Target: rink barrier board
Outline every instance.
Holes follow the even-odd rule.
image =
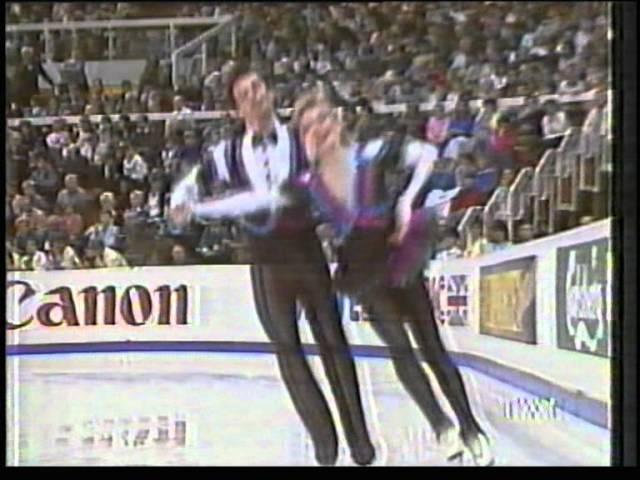
[[[258,353],[273,353],[255,312],[248,266],[190,266],[185,268],[161,267],[52,272],[10,272],[6,280],[28,282],[39,292],[25,313],[20,310],[24,305],[16,306],[17,290],[12,288],[7,303],[7,323],[19,323],[45,304],[47,292],[66,286],[72,293],[80,322],[78,326],[44,326],[34,321],[24,328],[7,331],[7,353],[14,355],[53,352],[59,346],[67,352],[88,352],[113,351],[113,345],[119,345],[120,351],[161,351],[169,348],[192,352],[201,351],[246,352],[249,344]],[[609,236],[611,221],[603,221],[548,238],[530,242],[472,260],[466,259],[450,261],[445,264],[433,263],[429,274],[468,274],[469,306],[468,323],[480,342],[484,336],[479,333],[479,273],[481,268],[532,255],[536,255],[536,345],[557,349],[555,300],[556,290],[556,250]],[[510,362],[508,367],[496,356],[500,363],[488,360],[489,354],[475,351],[473,355],[455,356],[458,360],[469,363],[468,367],[486,371],[521,389],[542,396],[554,390],[559,401],[564,396],[567,409],[598,425],[608,425],[606,402],[589,392],[583,394],[579,389],[548,378],[544,380],[524,371],[534,370],[531,364]],[[111,325],[102,324],[102,317],[93,325],[86,325],[86,294],[77,294],[90,288],[99,291],[109,286],[115,286],[116,313]],[[356,355],[388,358],[388,354],[367,322],[344,321],[345,330]],[[172,313],[168,324],[158,325],[162,301],[157,292],[163,288],[173,292],[186,285],[188,289],[188,324],[181,324]],[[150,323],[136,326],[126,325],[122,318],[123,312],[128,309],[131,318],[140,319],[142,308],[135,299],[140,286],[151,295]],[[309,343],[308,331],[301,328],[304,343]],[[176,298],[171,296],[170,305],[175,311]],[[578,356],[587,354],[575,352]]]
[[[451,357],[458,367],[468,368],[541,398],[555,398],[560,409],[601,428],[609,429],[609,407],[606,402],[592,398],[581,391],[561,386],[543,378],[482,356],[468,353],[450,352]],[[275,345],[265,342],[189,342],[110,342],[22,345],[6,346],[6,352],[8,356],[69,354],[124,353],[132,352],[141,353],[165,353],[169,352],[190,353],[204,352],[215,353],[252,354],[275,354]],[[352,346],[352,353],[357,358],[370,358],[389,359],[391,356],[388,348],[379,346]],[[317,345],[304,344],[303,349],[306,355],[320,355]]]

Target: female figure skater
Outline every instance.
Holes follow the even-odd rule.
[[[335,281],[336,289],[353,297],[375,315],[371,325],[379,336],[389,347],[394,368],[400,380],[433,427],[439,441],[450,444],[449,459],[460,457],[465,449],[470,453],[476,465],[491,465],[493,461],[487,437],[472,413],[460,373],[447,353],[440,338],[428,292],[420,278],[426,251],[434,242],[433,236],[437,228],[435,215],[431,210],[414,208],[424,204],[424,186],[437,155],[436,149],[428,144],[396,137],[356,144],[349,136],[339,113],[321,93],[313,92],[300,98],[295,106],[294,121],[311,165],[311,171],[299,178],[299,185],[307,190],[314,205],[332,225],[341,245],[338,252],[339,266]],[[455,428],[438,403],[412,347],[406,326],[411,330],[422,354],[437,378],[459,421],[460,435],[455,435]]]

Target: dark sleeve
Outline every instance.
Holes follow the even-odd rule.
[[[54,88],[55,84],[46,71],[43,66],[42,63],[38,62],[38,71],[39,75],[43,77],[46,82],[51,86]]]

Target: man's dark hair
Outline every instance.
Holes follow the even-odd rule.
[[[241,61],[233,65],[228,74],[226,87],[227,97],[230,106],[235,109],[237,107],[233,93],[234,86],[239,79],[244,76],[255,73],[268,85],[266,78],[254,69],[246,62]]]

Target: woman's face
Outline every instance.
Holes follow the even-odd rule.
[[[335,151],[340,146],[342,133],[344,125],[340,118],[337,110],[326,103],[320,103],[306,110],[300,118],[299,127],[300,134],[307,156],[312,163],[316,162],[319,158],[323,158]]]

